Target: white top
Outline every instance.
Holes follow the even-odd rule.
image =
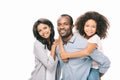
[[[98,50],[103,52],[103,51],[100,38],[96,33],[95,35],[88,39],[88,42],[91,43],[96,43],[97,44],[97,48]],[[98,65],[93,59],[92,64],[92,68],[98,69]]]
[[[55,67],[53,71],[51,71],[47,69],[46,72],[46,80],[55,80],[55,74],[57,63],[56,61],[55,66]],[[50,56],[50,51],[48,49],[47,54],[49,58]]]

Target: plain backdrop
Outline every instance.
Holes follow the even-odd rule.
[[[84,13],[88,11],[96,11],[102,14],[107,17],[110,23],[110,29],[108,30],[108,34],[107,38],[102,41],[103,44],[104,54],[108,56],[111,61],[111,66],[110,68],[102,78],[102,80],[120,80],[119,73],[117,72],[120,72],[120,67],[119,63],[120,59],[119,54],[120,36],[119,38],[120,30],[119,31],[120,23],[119,18],[120,20],[119,0],[0,0],[0,80],[27,80],[31,77],[31,73],[34,69],[35,63],[34,65],[33,45],[35,38],[33,37],[32,28],[35,21],[40,18],[46,18],[50,19],[53,23],[55,27],[56,33],[55,37],[57,38],[58,34],[56,29],[57,25],[56,22],[59,16],[64,13],[71,15],[75,21],[77,17]]]

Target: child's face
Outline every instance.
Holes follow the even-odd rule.
[[[84,31],[87,36],[91,36],[95,34],[97,29],[97,24],[95,20],[91,19],[90,19],[86,21],[84,27]]]

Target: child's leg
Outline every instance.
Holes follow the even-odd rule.
[[[99,70],[97,69],[91,68],[89,75],[87,80],[99,80]]]

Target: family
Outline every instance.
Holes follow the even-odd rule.
[[[111,63],[109,59],[103,52],[101,41],[101,39],[103,39],[107,37],[107,30],[109,27],[109,23],[106,17],[99,13],[94,11],[89,11],[79,16],[74,23],[72,18],[70,15],[66,14],[62,14],[57,20],[57,28],[59,35],[58,39],[55,39],[54,36],[55,35],[54,26],[50,20],[45,18],[41,18],[36,21],[33,26],[33,33],[36,40],[34,43],[35,66],[35,68],[33,72],[31,74],[31,78],[28,80],[101,80],[101,77],[106,73],[109,68]],[[75,31],[73,31],[73,28],[75,28]]]

